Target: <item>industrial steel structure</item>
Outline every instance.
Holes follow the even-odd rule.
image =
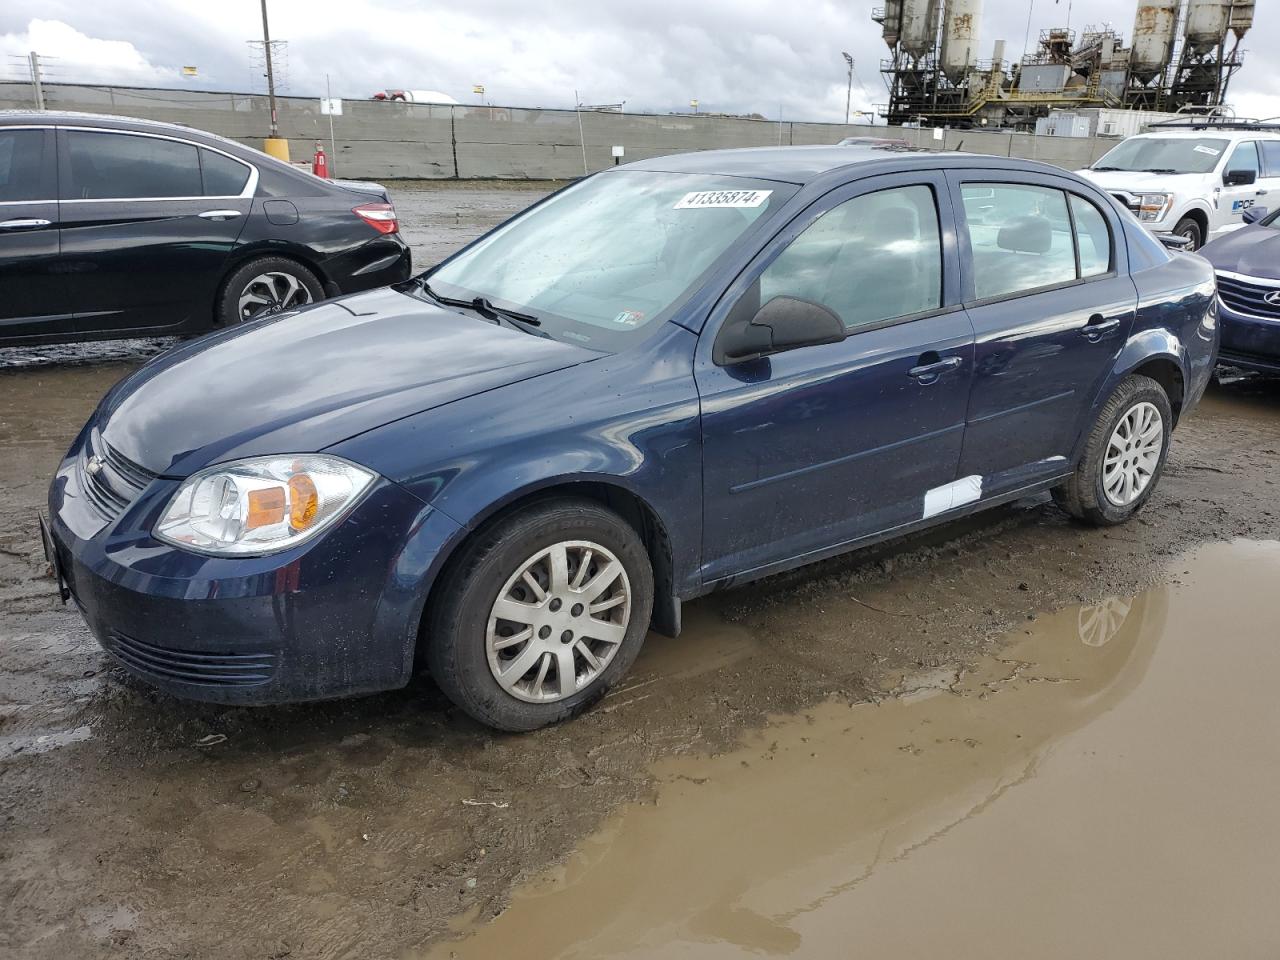
[[[1004,40],[994,41],[990,60],[979,59],[978,48],[982,0],[889,0],[871,13],[893,55],[881,63],[890,99],[878,112],[891,123],[1029,128],[1051,112],[1081,108],[1173,112],[1211,109],[1224,104],[1230,78],[1241,65],[1240,40],[1252,25],[1256,0],[1139,0],[1129,47],[1111,27],[1087,27],[1079,33],[1067,27],[1041,30],[1036,47],[1011,64],[1006,58]]]

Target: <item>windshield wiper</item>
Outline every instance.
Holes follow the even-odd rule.
[[[426,279],[422,279],[421,286],[424,292],[430,297],[443,305],[461,307],[473,310],[485,318],[496,322],[504,320],[514,328],[549,339],[549,334],[533,329],[541,326],[541,320],[536,316],[496,306],[487,297],[479,296],[470,299],[447,297],[435,291]]]
[[[1176,174],[1178,171],[1172,168],[1145,168],[1141,171],[1144,172],[1159,174]]]
[[[1122,168],[1111,166],[1095,166],[1090,169],[1096,171],[1118,171],[1122,169]]]

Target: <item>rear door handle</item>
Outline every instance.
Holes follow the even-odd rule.
[[[959,368],[963,362],[961,358],[954,356],[941,359],[937,359],[937,353],[921,356],[919,364],[908,371],[909,376],[923,383],[931,383],[937,380],[942,374]]]
[[[213,210],[203,212],[197,215],[202,219],[217,221],[232,219],[241,216],[240,212],[236,210],[225,209]]]
[[[0,229],[7,230],[14,230],[29,229],[50,226],[52,221],[46,219],[30,218],[24,218],[22,219],[13,219],[0,222]]]
[[[1087,339],[1094,340],[1100,339],[1108,333],[1119,328],[1120,324],[1119,318],[1106,319],[1100,314],[1094,314],[1080,331]]]

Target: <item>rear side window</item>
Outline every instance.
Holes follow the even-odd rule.
[[[1077,276],[1076,253],[1066,195],[1063,191],[1040,186],[996,183],[969,183],[962,186],[966,225],[971,245],[976,299],[985,299],[1024,292],[1075,280]]]
[[[204,196],[223,197],[238,196],[244,188],[250,174],[249,168],[244,164],[227,156],[201,147],[200,158],[203,181],[203,192]]]
[[[1263,176],[1270,177],[1280,177],[1280,140],[1266,140],[1259,143],[1262,155],[1263,169]]]
[[[1081,278],[1107,274],[1111,268],[1112,247],[1110,232],[1104,215],[1094,204],[1078,196],[1072,195],[1070,199],[1071,210],[1075,227]]]
[[[44,146],[47,139],[43,130],[0,130],[0,202],[6,202],[56,199],[51,196],[43,196]]]
[[[138,136],[105,132],[71,130],[67,132],[68,162],[68,182],[62,191],[65,199],[121,199],[199,197],[203,193],[197,148],[191,144],[145,136]]]
[[[934,309],[941,305],[941,247],[938,213],[932,190],[924,185],[895,188],[855,197],[829,210],[799,234],[760,276],[760,303],[764,305],[780,295],[818,302],[834,311],[850,329]]]

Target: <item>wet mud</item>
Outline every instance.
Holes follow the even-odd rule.
[[[1280,945],[1274,894],[1280,887],[1280,840],[1271,800],[1280,790],[1280,752],[1274,744],[1280,709],[1272,684],[1280,671],[1279,542],[1237,541],[1203,547],[1169,567],[1171,582],[1136,595],[1061,609],[1004,638],[995,651],[969,666],[903,676],[881,697],[860,705],[830,700],[750,734],[742,747],[713,757],[686,757],[657,764],[657,795],[612,817],[558,866],[518,889],[508,910],[491,923],[463,922],[470,935],[422,955],[431,958],[567,958],[784,956],[795,957],[874,956],[1186,957],[1275,955]]]
[[[515,919],[529,891],[555,896],[545,876],[577,877],[585,856],[608,861],[605,833],[623,837],[638,802],[668,804],[694,780],[726,776],[717,757],[744,758],[755,773],[770,763],[809,793],[821,792],[808,771],[763,758],[775,738],[795,765],[807,756],[779,716],[809,714],[824,732],[815,767],[830,790],[851,790],[845,860],[868,866],[867,839],[887,834],[873,901],[894,917],[909,904],[927,914],[946,896],[910,872],[894,904],[887,867],[925,828],[949,822],[1026,759],[1044,765],[1110,713],[1067,701],[1021,706],[1027,745],[1005,743],[992,723],[955,705],[995,709],[1022,685],[1050,697],[1086,688],[1028,678],[1081,675],[1087,645],[1074,640],[1072,664],[1036,651],[1028,674],[1004,684],[991,652],[1009,650],[1007,632],[1037,631],[1079,614],[1079,606],[1172,585],[1135,603],[1143,612],[1164,595],[1176,621],[1194,619],[1175,581],[1205,578],[1204,563],[1235,571],[1214,595],[1195,594],[1206,611],[1234,615],[1233,580],[1255,582],[1228,554],[1199,553],[1179,568],[1177,558],[1207,542],[1280,539],[1280,385],[1248,377],[1216,388],[1176,432],[1169,467],[1150,505],[1132,524],[1104,532],[1075,526],[1045,498],[1025,501],[934,532],[690,603],[679,640],[650,636],[630,675],[600,706],[573,723],[525,736],[494,736],[455,712],[426,677],[387,695],[285,708],[231,709],[175,701],[127,678],[95,645],[77,614],[59,605],[46,574],[33,520],[60,456],[106,388],[146,358],[98,344],[15,364],[0,354],[0,664],[0,957],[413,957],[474,928],[507,911]],[[699,868],[706,916],[674,911],[662,934],[679,943],[701,924],[781,954],[824,942],[800,915],[819,923],[822,884],[839,885],[811,852],[780,868],[773,899],[748,884],[737,901],[710,864]],[[1253,744],[1263,753],[1255,685],[1272,676],[1238,620],[1196,620],[1217,660],[1188,666],[1188,709],[1224,739],[1224,753],[1206,769],[1228,785],[1221,763]],[[435,257],[541,195],[537,190],[450,187],[396,192],[407,236]],[[1009,818],[1009,840],[982,836],[1014,866],[1037,848],[1059,852],[1062,805]],[[1160,854],[1192,880],[1200,866],[1234,891],[1199,838]],[[1156,650],[1125,661],[1159,664],[1163,641],[1130,640],[1132,610],[1089,670],[1098,683],[1113,651],[1144,642]],[[739,821],[747,845],[768,845],[793,823],[781,798],[772,823]],[[847,768],[856,762],[912,814],[896,821]],[[1024,902],[994,878],[983,915],[994,925]],[[1091,889],[1115,893],[1105,869],[1068,902],[1088,928]],[[842,739],[827,717],[849,714],[868,727],[862,749]],[[891,758],[920,765],[895,771],[872,748],[893,740],[890,715],[907,724]],[[619,938],[596,940],[602,950],[647,951],[626,938],[629,915],[619,904]],[[1271,945],[1245,897],[1231,916]],[[697,944],[741,953],[733,937],[707,934]],[[796,814],[818,820],[830,812],[797,805]],[[1234,689],[1213,671],[1221,667],[1238,675]],[[987,682],[1002,693],[986,697],[971,685]],[[1137,909],[1128,937],[1147,920]],[[1170,739],[1175,755],[1190,733]]]

